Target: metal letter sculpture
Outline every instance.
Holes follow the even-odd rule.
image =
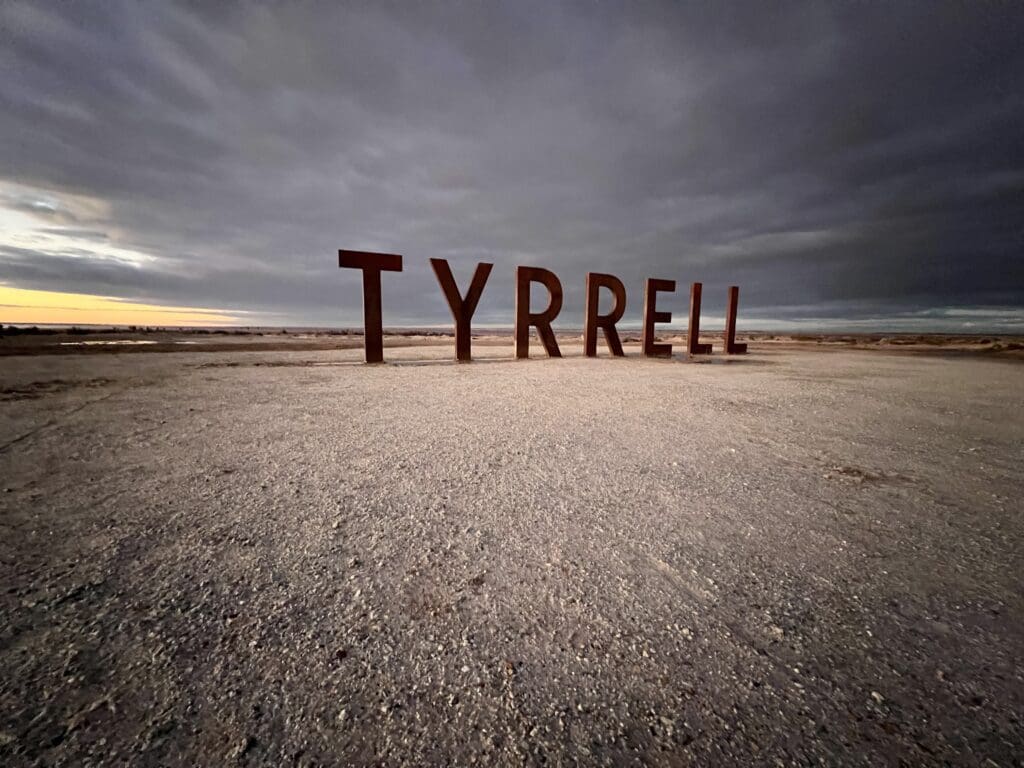
[[[650,357],[670,357],[672,348],[671,344],[655,343],[654,328],[655,323],[670,323],[672,318],[671,312],[661,312],[656,309],[657,292],[674,292],[676,284],[674,280],[670,280],[649,278],[646,282],[644,304],[644,318],[642,338],[644,355]]]
[[[402,271],[402,255],[343,250],[339,250],[339,267],[360,269],[363,273],[364,325],[365,358],[367,363],[383,362],[383,342],[381,292],[381,271]]]
[[[710,354],[712,350],[712,345],[699,343],[699,330],[701,306],[702,283],[694,282],[691,286],[690,307],[687,342],[688,342],[688,355]]]
[[[445,259],[431,258],[430,261],[447,300],[455,322],[456,350],[456,360],[461,361],[471,361],[471,320],[493,265],[489,263],[478,263],[468,291],[465,298],[461,297],[447,261]]]
[[[728,300],[726,316],[725,336],[725,352],[728,354],[743,354],[747,352],[747,343],[735,343],[736,325],[736,321],[738,306],[738,300],[739,290],[738,286],[731,286],[728,291]]]
[[[622,318],[626,308],[626,290],[621,280],[611,274],[588,273],[586,277],[586,299],[584,337],[585,356],[597,357],[597,334],[598,328],[603,330],[606,342],[613,356],[624,356],[621,341],[614,325]],[[598,315],[601,288],[607,288],[612,291],[615,302],[611,311],[605,315]]]
[[[561,310],[563,295],[561,283],[553,272],[542,268],[519,266],[516,271],[515,320],[515,358],[520,359],[529,358],[529,329],[531,325],[536,327],[545,350],[550,357],[562,357],[551,324]],[[540,282],[546,286],[550,294],[549,306],[541,313],[530,313],[530,288],[532,282]]]
[[[562,309],[563,289],[558,277],[543,267],[516,267],[515,312],[515,358],[529,358],[530,326],[535,327],[549,357],[562,357],[551,325]],[[586,277],[586,297],[584,327],[584,354],[588,357],[597,357],[597,329],[603,330],[611,356],[625,356],[616,325],[625,313],[627,296],[623,282],[612,274],[588,273]],[[367,363],[383,362],[383,338],[381,296],[381,271],[402,271],[402,255],[346,250],[339,250],[339,267],[361,269],[363,276],[364,328],[365,359]],[[478,263],[465,297],[460,294],[447,260],[431,257],[430,262],[450,308],[455,324],[456,360],[471,361],[471,321],[493,266],[489,263]],[[672,357],[672,344],[655,342],[655,324],[672,322],[672,313],[657,310],[657,293],[675,291],[676,281],[650,278],[646,281],[643,308],[642,351],[646,357]],[[687,348],[690,356],[712,353],[712,345],[699,342],[702,284],[694,281],[691,285]],[[744,354],[748,344],[735,342],[739,287],[729,286],[724,335],[724,349],[727,354]],[[543,284],[549,292],[548,306],[540,313],[530,312],[531,285],[536,282]],[[612,291],[614,304],[609,314],[599,314],[601,288]]]

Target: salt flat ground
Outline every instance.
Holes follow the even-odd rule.
[[[1024,755],[1024,365],[1003,362],[854,352],[760,350],[729,364],[579,358],[447,364],[450,347],[387,350],[393,365],[363,367],[358,351],[68,355],[6,358],[0,373],[0,764],[19,765],[650,764],[654,765],[897,764],[1020,765]],[[508,356],[505,348],[485,348],[484,357]]]

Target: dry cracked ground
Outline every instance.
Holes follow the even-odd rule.
[[[448,364],[449,347],[388,350],[389,366],[362,366],[355,351],[67,355],[6,358],[0,371],[0,759],[4,766],[153,765],[1021,765],[1024,758],[1024,517],[1024,366],[1006,362],[845,352],[759,350],[727,364],[579,358]],[[509,356],[506,348],[485,348],[483,357]]]

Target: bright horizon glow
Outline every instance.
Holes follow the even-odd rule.
[[[112,297],[16,288],[0,284],[0,323],[9,324],[104,325],[183,326],[223,326],[239,324],[240,317],[222,310],[206,308],[158,305],[127,301]]]

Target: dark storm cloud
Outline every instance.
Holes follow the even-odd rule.
[[[950,307],[985,309],[987,318],[1017,317],[1024,302],[1024,98],[1024,12],[1010,4],[796,5],[516,4],[319,4],[16,3],[0,6],[0,184],[7,183],[0,206],[38,220],[40,229],[60,224],[78,245],[10,242],[0,251],[0,280],[23,287],[96,293],[157,302],[242,309],[292,323],[349,323],[359,319],[358,277],[335,266],[339,246],[404,253],[407,272],[385,277],[385,320],[394,324],[445,322],[449,316],[426,259],[447,256],[464,282],[478,259],[497,263],[477,314],[481,321],[510,323],[514,264],[555,268],[567,290],[564,324],[579,325],[585,271],[611,271],[627,281],[631,318],[637,320],[645,276],[675,278],[681,287],[673,307],[681,317],[686,283],[703,279],[712,315],[729,283],[743,286],[743,315],[767,320],[917,318],[936,323]],[[136,261],[88,255],[88,243],[111,243],[147,257]]]

